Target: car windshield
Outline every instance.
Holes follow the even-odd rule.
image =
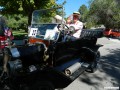
[[[56,36],[54,35],[56,35],[56,31],[58,31],[58,27],[57,29],[58,24],[62,24],[63,22],[63,17],[62,19],[63,15],[63,9],[62,7],[59,7],[50,9],[45,9],[37,10],[33,11],[32,16],[31,26],[30,31],[28,36],[31,37],[39,38],[49,40],[55,40]]]
[[[32,24],[32,28],[36,28],[37,26],[39,34],[41,35],[45,35],[47,29],[48,30],[54,30],[55,28],[56,26],[57,28],[57,24]]]
[[[31,24],[38,24],[49,23],[53,23],[53,20],[56,15],[58,15],[62,17],[63,12],[62,9],[63,8],[53,8],[51,9],[45,9],[37,10],[33,11],[32,16],[32,20]]]

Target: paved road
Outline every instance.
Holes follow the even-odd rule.
[[[106,89],[109,87],[115,87],[115,88],[119,86],[120,86],[120,41],[118,40],[103,38],[100,39],[99,38],[97,43],[100,44],[105,45],[98,50],[101,52],[101,55],[99,69],[94,73],[90,73],[86,72],[79,77],[72,83],[67,87],[62,90],[113,90],[113,89]],[[114,90],[118,90],[119,89],[115,89]]]

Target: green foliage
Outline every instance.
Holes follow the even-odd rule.
[[[117,26],[117,29],[120,22],[120,8],[117,3],[116,0],[92,0],[94,1],[90,4],[90,8],[89,15],[92,16],[93,16],[93,21],[97,24],[102,24],[109,28],[116,28]]]
[[[88,17],[90,18],[87,18],[86,25],[87,28],[90,28],[96,26],[95,22],[93,21],[92,17]]]
[[[87,20],[88,12],[89,10],[88,9],[85,5],[81,5],[83,6],[80,6],[79,11],[81,15],[81,20],[82,22],[86,22]]]
[[[27,19],[28,21],[27,17],[24,16],[24,17],[21,15],[8,15],[7,18],[7,22],[9,27],[13,28],[13,30],[26,29],[27,27]]]
[[[0,5],[4,7],[3,13],[6,14],[14,14],[12,15],[17,14],[21,14],[28,17],[28,24],[30,25],[31,24],[32,12],[37,9],[43,9],[50,8],[57,5],[55,1],[56,0],[0,0]]]
[[[87,28],[93,27],[93,26],[95,27],[100,25],[104,25],[105,27],[112,28],[120,28],[119,24],[120,22],[120,1],[118,0],[89,0],[89,8],[88,8],[84,5],[81,6],[78,10],[81,14],[81,21],[85,23],[86,23]]]

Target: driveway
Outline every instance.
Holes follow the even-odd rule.
[[[118,39],[117,41],[113,39],[103,38],[105,37],[98,39],[98,42],[96,43],[100,44],[105,45],[99,49],[99,50],[101,54],[100,62],[98,70],[94,73],[90,73],[86,72],[84,73],[80,76],[72,83],[67,87],[62,90],[118,90],[120,89],[119,85],[120,87],[120,42]]]

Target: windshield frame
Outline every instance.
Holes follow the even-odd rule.
[[[56,8],[42,9],[38,10],[34,10],[32,14],[31,24],[43,24],[56,23],[54,22],[53,22],[55,15],[57,15],[61,16],[62,20],[61,23],[61,25],[64,19],[63,18],[63,7],[56,7]],[[44,20],[45,18],[45,22]],[[43,20],[43,21],[42,22],[42,20]]]

